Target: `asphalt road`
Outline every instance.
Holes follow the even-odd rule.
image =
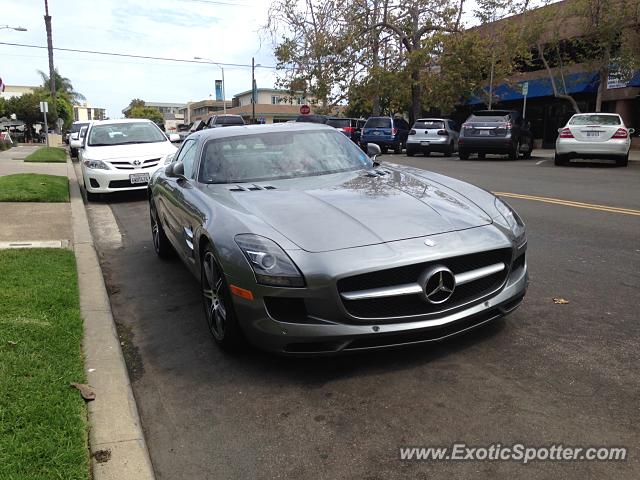
[[[96,205],[90,212],[113,309],[119,327],[147,441],[158,479],[266,479],[521,478],[531,479],[640,478],[640,322],[640,216],[619,211],[509,197],[507,201],[517,209],[528,225],[531,286],[520,310],[498,323],[446,342],[407,349],[343,357],[305,360],[275,357],[253,350],[233,358],[220,352],[209,337],[201,307],[198,285],[179,261],[158,261],[153,251],[145,196],[122,194],[108,199],[110,206]],[[554,167],[551,161],[537,158],[515,162],[493,159],[482,161],[388,155],[382,161],[405,163],[451,175],[494,191],[640,210],[640,163],[626,168],[586,166]],[[445,446],[459,442],[477,446],[522,443],[527,445],[628,446],[628,459],[623,462],[538,462],[530,466],[512,462],[400,462],[399,446]],[[563,297],[569,304],[554,304],[553,297]]]

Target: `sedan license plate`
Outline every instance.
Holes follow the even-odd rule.
[[[428,141],[422,141],[420,142],[422,146],[429,146],[430,144],[430,142]]]
[[[139,184],[148,183],[150,178],[149,173],[137,173],[135,174],[130,174],[129,176],[131,185],[132,184]]]
[[[374,130],[373,135],[381,135],[381,132],[379,131],[375,131]]]
[[[490,131],[488,130],[480,130],[479,133],[481,136],[488,136],[490,135]]]
[[[587,137],[599,137],[600,132],[598,131],[587,131],[586,134]]]

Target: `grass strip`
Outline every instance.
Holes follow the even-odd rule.
[[[65,163],[67,158],[67,154],[65,148],[55,147],[41,147],[36,150],[24,159],[25,162],[35,162],[58,163]]]
[[[4,480],[24,479],[37,480],[63,479],[68,480],[89,480],[89,461],[87,439],[86,407],[78,391],[69,386],[70,382],[85,382],[81,346],[83,328],[80,314],[75,260],[73,252],[61,249],[0,249],[0,478]]]
[[[69,193],[68,178],[65,176],[60,176],[31,173],[23,173],[4,176],[0,176],[0,202],[69,202]]]

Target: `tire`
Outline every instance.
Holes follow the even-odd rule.
[[[565,156],[561,155],[560,155],[556,152],[554,156],[554,164],[557,166],[564,166],[568,164],[568,161]]]
[[[409,157],[413,157],[415,155],[415,151],[411,148],[407,147],[406,151],[406,155]]]
[[[519,142],[517,142],[514,148],[509,152],[508,156],[509,160],[518,160],[519,156],[519,150],[520,146]]]
[[[458,155],[461,161],[462,160],[468,160],[470,153],[462,150],[459,150]]]
[[[387,146],[383,146],[382,148],[381,146],[381,153],[383,154],[387,154],[388,152],[388,148]]]
[[[530,159],[532,155],[533,145],[534,144],[529,144],[529,148],[527,152],[522,153],[522,158],[525,159]]]
[[[158,257],[164,260],[169,259],[176,255],[173,247],[166,236],[160,220],[158,216],[156,208],[152,201],[149,202],[150,216],[151,230],[154,249]]]
[[[397,154],[401,154],[403,149],[402,143],[399,143],[398,145],[394,147],[394,153]]]
[[[225,276],[215,259],[211,245],[207,245],[203,251],[201,258],[201,279],[203,306],[208,328],[216,344],[226,352],[231,353],[239,351],[244,344],[244,337],[238,322]]]
[[[486,154],[482,153],[478,153],[478,159],[483,159],[483,161],[486,157]]]
[[[628,165],[628,160],[629,154],[628,154],[624,157],[616,159],[616,165],[622,167],[627,167]]]
[[[453,154],[454,150],[454,146],[453,142],[451,142],[447,150],[446,149],[443,153],[445,157],[451,157]]]
[[[69,153],[71,158],[78,158],[78,152],[77,148],[73,147],[70,147]]]
[[[93,193],[88,191],[86,191],[87,201],[90,202],[95,202],[100,200],[101,198],[101,194],[97,193]]]
[[[424,151],[423,154],[425,157],[429,157],[431,154],[431,152],[429,151]]]

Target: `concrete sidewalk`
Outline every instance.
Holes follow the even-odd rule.
[[[0,231],[0,241],[25,243],[43,241],[60,241],[64,245],[71,245],[73,238],[71,223],[71,209],[69,203],[8,202],[0,202],[0,217],[2,221],[2,227]],[[18,146],[0,153],[0,176],[24,173],[37,173],[63,176],[67,176],[67,163],[26,163],[22,160],[42,145],[26,146]],[[39,228],[32,228],[35,224]]]

